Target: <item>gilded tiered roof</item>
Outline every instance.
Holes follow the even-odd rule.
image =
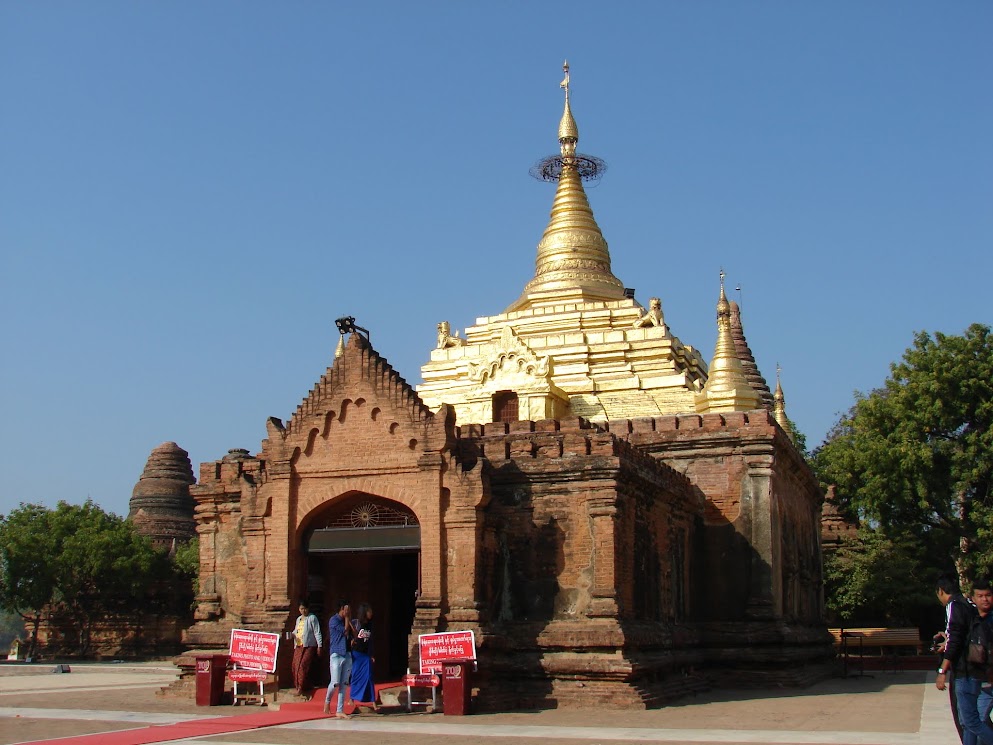
[[[661,306],[648,311],[625,291],[623,284],[612,272],[608,245],[595,218],[582,182],[603,172],[602,160],[576,152],[580,131],[572,110],[569,73],[566,65],[564,109],[558,127],[559,154],[540,162],[540,179],[558,181],[549,220],[537,249],[535,273],[520,296],[503,314],[477,318],[461,337],[444,322],[438,324],[439,340],[422,372],[424,381],[417,392],[432,411],[447,403],[454,407],[459,424],[494,422],[496,402],[513,393],[519,400],[519,419],[541,419],[580,416],[597,422],[689,412],[694,410],[694,398],[707,379],[707,365],[698,351],[676,338],[662,319]]]

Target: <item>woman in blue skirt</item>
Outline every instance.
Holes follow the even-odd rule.
[[[352,700],[357,708],[366,707],[377,713],[376,694],[373,679],[372,665],[375,660],[373,656],[373,611],[369,604],[363,603],[359,608],[357,617],[352,622],[355,632],[352,643],[352,663],[350,692]]]

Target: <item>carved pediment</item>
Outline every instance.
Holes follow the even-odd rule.
[[[510,326],[505,326],[498,340],[491,344],[491,353],[483,362],[469,362],[469,379],[482,385],[504,375],[525,376],[540,379],[549,379],[551,372],[550,357],[537,355],[527,344],[516,335]]]

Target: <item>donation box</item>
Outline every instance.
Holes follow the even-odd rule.
[[[443,662],[443,706],[445,715],[466,715],[470,714],[471,694],[471,674],[474,663],[470,660],[452,660]]]
[[[220,705],[224,693],[226,670],[229,659],[229,655],[221,654],[196,656],[196,706],[213,706]]]

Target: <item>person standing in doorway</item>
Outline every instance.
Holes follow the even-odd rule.
[[[329,620],[329,649],[331,653],[330,666],[331,679],[327,691],[324,708],[324,713],[329,714],[331,698],[336,687],[338,694],[335,718],[347,719],[348,715],[344,713],[344,708],[347,686],[351,670],[351,660],[350,645],[354,632],[349,620],[350,614],[350,608],[347,600],[342,599],[336,604],[339,611]]]
[[[310,612],[306,602],[301,602],[298,607],[299,615],[296,621],[293,634],[294,648],[292,663],[292,670],[294,683],[297,694],[302,696],[311,689],[310,678],[311,670],[314,660],[320,656],[323,642],[319,619]]]
[[[352,673],[350,689],[351,699],[357,707],[370,708],[374,713],[378,713],[372,665],[375,661],[373,649],[373,612],[369,603],[363,603],[359,608],[357,617],[352,622],[355,633],[352,643]]]

